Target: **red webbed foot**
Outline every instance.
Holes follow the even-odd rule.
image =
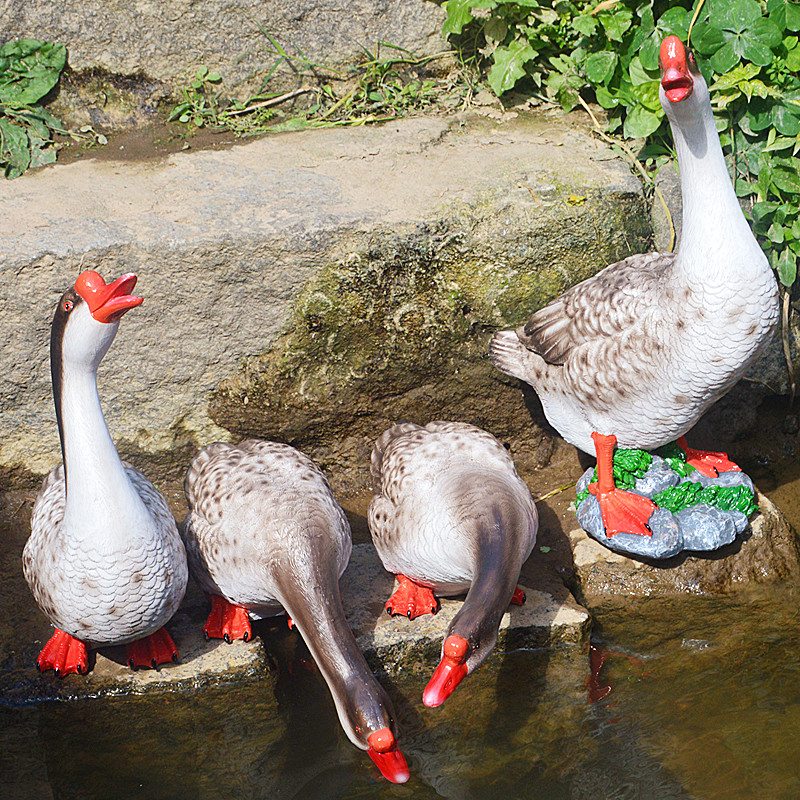
[[[57,629],[42,649],[37,659],[37,667],[40,672],[53,669],[57,677],[62,677],[68,674],[85,674],[88,670],[88,653],[86,645],[81,641],[61,630]]]
[[[171,637],[164,627],[150,635],[126,645],[126,654],[128,665],[134,670],[139,667],[155,669],[159,664],[171,662],[178,663],[178,651]]]
[[[241,639],[246,642],[252,638],[252,631],[248,612],[244,607],[235,605],[218,595],[210,595],[212,607],[206,622],[203,628],[203,632],[206,639],[215,638],[221,638],[229,643],[234,640]]]
[[[404,575],[396,575],[399,584],[398,588],[384,605],[388,614],[406,616],[411,620],[428,613],[435,614],[440,606],[431,589],[419,585]]]
[[[526,601],[526,593],[518,586],[515,590],[510,602],[511,605],[523,605]]]
[[[643,496],[616,488],[613,473],[613,452],[616,445],[616,437],[612,435],[603,435],[593,431],[592,438],[595,444],[597,459],[597,481],[589,485],[588,489],[590,493],[596,496],[600,505],[603,523],[608,538],[622,532],[652,537],[652,532],[647,522],[657,507],[652,501]]]
[[[738,465],[728,459],[727,453],[699,450],[688,447],[685,437],[680,437],[676,443],[686,454],[686,462],[693,467],[705,477],[716,478],[720,472],[742,471]]]
[[[606,534],[609,538],[622,532],[646,536],[652,536],[652,531],[648,523],[652,514],[657,508],[656,504],[647,498],[640,495],[615,488],[606,492],[599,492],[597,483],[588,485],[589,492],[597,496],[600,505],[603,522]]]

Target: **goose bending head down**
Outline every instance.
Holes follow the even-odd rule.
[[[490,434],[466,423],[432,422],[423,427],[410,423],[398,423],[380,436],[373,450],[371,466],[374,493],[367,517],[373,541],[385,568],[398,577],[399,588],[386,603],[388,613],[413,617],[437,611],[436,595],[455,595],[467,592],[465,601],[446,631],[440,661],[422,696],[426,706],[440,706],[464,678],[482,664],[496,644],[501,617],[511,603],[524,603],[524,595],[516,586],[522,565],[534,547],[538,523],[536,507],[505,448]]]
[[[247,640],[251,635],[250,617],[257,619],[286,612],[304,639],[330,689],[343,730],[354,745],[367,753],[390,782],[403,783],[409,779],[409,768],[394,735],[394,713],[390,699],[371,672],[346,621],[338,583],[352,553],[350,527],[323,473],[308,457],[286,444],[249,440],[235,446],[217,442],[197,454],[186,476],[185,487],[189,508],[183,530],[191,572],[212,600],[212,609],[204,629],[206,637]]]
[[[57,630],[37,659],[40,670],[54,669],[57,675],[88,671],[88,647],[127,644],[130,667],[154,667],[163,662],[177,659],[177,649],[163,626],[173,616],[183,596],[188,577],[185,552],[167,501],[139,471],[120,460],[105,422],[97,390],[97,368],[117,334],[120,317],[143,301],[131,294],[137,277],[130,273],[107,285],[95,271],[84,271],[60,299],[52,322],[50,351],[53,392],[64,463],[48,475],[34,505],[30,536],[23,552],[23,572],[37,603]]]
[[[534,314],[519,329],[497,332],[490,345],[490,358],[497,368],[534,386],[549,421],[567,441],[598,458],[598,480],[589,489],[598,496],[607,536],[621,531],[649,535],[648,519],[655,508],[652,502],[615,488],[612,467],[614,445],[650,450],[675,440],[687,451],[687,461],[707,476],[739,468],[723,454],[687,449],[684,436],[706,410],[737,382],[774,336],[778,321],[778,293],[775,278],[745,219],[729,176],[714,120],[707,85],[692,56],[677,36],[669,36],[660,44],[661,100],[673,134],[680,172],[683,207],[682,238],[677,252],[635,255],[610,266],[571,289]]]

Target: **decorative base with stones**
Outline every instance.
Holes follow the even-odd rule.
[[[730,543],[747,528],[749,515],[755,510],[755,490],[749,477],[742,472],[723,472],[716,478],[708,478],[693,470],[685,476],[686,467],[674,469],[667,460],[653,453],[650,465],[628,490],[653,500],[659,507],[653,514],[648,523],[652,530],[652,536],[620,533],[610,537],[606,535],[598,499],[593,495],[586,496],[588,486],[593,479],[594,469],[588,469],[577,483],[576,513],[580,526],[599,542],[610,549],[623,554],[658,559],[668,559],[684,551],[711,551]],[[691,494],[707,489],[700,496],[710,502],[698,502],[678,509],[670,496],[681,493],[689,489]],[[741,487],[738,505],[746,510],[740,510],[721,497],[720,489],[727,489]]]

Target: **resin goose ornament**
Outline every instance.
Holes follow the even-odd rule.
[[[371,467],[374,493],[367,516],[375,547],[386,569],[397,576],[399,587],[385,605],[390,614],[413,617],[437,611],[437,597],[467,593],[465,601],[446,631],[440,662],[422,695],[426,706],[440,706],[464,678],[482,664],[496,644],[501,618],[511,602],[524,603],[524,595],[516,586],[522,565],[534,547],[538,524],[537,508],[505,448],[490,434],[466,423],[432,422],[423,427],[410,423],[398,423],[380,436],[372,452]]]
[[[34,505],[30,535],[23,552],[23,572],[36,602],[57,630],[38,656],[39,670],[54,669],[57,676],[88,671],[88,647],[126,644],[130,667],[152,667],[178,658],[175,645],[163,626],[173,616],[184,594],[188,576],[185,552],[167,501],[142,474],[119,458],[104,419],[97,390],[97,369],[117,333],[120,317],[143,300],[130,294],[137,277],[130,273],[107,285],[98,273],[86,270],[60,300],[52,323],[50,352],[53,392],[64,463],[48,475]]]
[[[598,458],[598,481],[589,488],[598,498],[607,535],[623,532],[650,535],[648,520],[655,507],[651,500],[615,488],[612,461],[614,445],[650,450],[675,440],[687,451],[688,462],[705,475],[715,476],[718,471],[739,470],[724,454],[688,450],[683,437],[705,411],[735,384],[773,337],[779,319],[776,280],[743,215],[728,174],[712,112],[707,85],[692,56],[677,36],[668,36],[660,45],[661,101],[672,130],[680,171],[683,206],[682,239],[677,253],[638,254],[610,266],[570,290],[534,314],[520,329],[496,333],[490,345],[490,359],[499,370],[533,385],[549,421],[567,441]]]
[[[330,689],[342,727],[354,746],[366,751],[389,782],[404,783],[410,776],[404,755],[396,748],[392,703],[371,672],[349,628],[341,602],[338,582],[351,554],[351,530],[344,513],[334,499],[326,477],[309,458],[286,444],[249,440],[237,446],[219,443],[208,446],[194,458],[184,482],[189,508],[183,531],[191,572],[201,587],[211,596],[212,609],[204,630],[206,637],[247,640],[251,637],[250,618],[258,619],[286,612],[302,635]]]

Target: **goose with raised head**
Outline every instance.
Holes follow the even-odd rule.
[[[177,659],[177,650],[164,626],[178,608],[188,580],[186,556],[174,518],[165,499],[142,473],[119,458],[104,418],[97,389],[97,368],[115,338],[122,315],[143,301],[131,294],[137,279],[130,273],[107,285],[96,271],[84,271],[60,299],[52,322],[50,351],[53,393],[64,464],[48,474],[33,508],[30,536],[23,551],[23,573],[37,603],[57,630],[38,656],[39,670],[54,669],[57,675],[88,671],[88,648],[126,643],[130,667],[151,667]]]
[[[692,54],[675,35],[664,39],[660,48],[660,98],[672,131],[679,165],[683,206],[682,238],[676,253],[652,253],[633,256],[610,266],[571,289],[534,314],[519,329],[497,332],[490,345],[490,359],[499,370],[530,383],[539,395],[547,419],[568,442],[597,457],[598,481],[589,488],[598,498],[607,535],[622,532],[650,535],[648,520],[656,506],[647,499],[615,488],[612,462],[614,445],[650,450],[675,440],[687,451],[688,461],[706,476],[738,469],[723,453],[708,453],[687,448],[684,436],[706,410],[734,385],[772,339],[778,323],[778,292],[775,278],[745,219],[730,180],[714,120],[707,86]]]
[[[338,584],[350,558],[351,536],[348,520],[335,500],[325,475],[310,459],[287,444],[250,440],[235,446],[218,442],[207,447],[194,458],[184,482],[189,508],[183,531],[191,573],[213,602],[204,630],[207,637],[248,640],[251,636],[250,620],[287,613],[309,648],[331,692],[343,730],[354,745],[367,753],[390,782],[403,783],[410,777],[407,762],[397,746],[394,730],[394,713],[390,699],[371,672],[346,621]]]
[[[448,628],[443,642],[441,660],[424,691],[422,700],[426,706],[440,706],[466,676],[479,667],[495,647],[501,618],[510,603],[524,603],[524,594],[516,587],[522,565],[534,547],[538,525],[537,510],[527,487],[518,475],[510,455],[495,437],[479,428],[463,423],[436,421],[423,427],[412,423],[398,423],[380,436],[372,452],[371,467],[374,494],[369,507],[368,521],[375,547],[386,569],[397,576],[399,587],[385,605],[389,614],[413,617],[437,611],[437,596],[467,595]]]

